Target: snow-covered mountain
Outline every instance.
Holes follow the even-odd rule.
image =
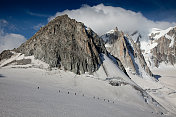
[[[142,51],[144,57],[147,64],[150,68],[159,67],[160,65],[164,66],[169,65],[174,65],[176,61],[175,60],[176,56],[175,51],[175,45],[176,45],[175,41],[176,35],[175,37],[176,32],[175,27],[170,27],[167,29],[163,30],[155,28],[153,28],[149,34],[142,35],[141,36],[140,31],[135,31],[134,33],[130,34],[130,37],[134,40],[132,41],[140,42],[140,47]]]
[[[157,117],[163,116],[174,117],[176,112],[175,113],[176,104],[171,104],[171,98],[165,93],[174,94],[173,90],[169,89],[155,80],[152,73],[148,67],[143,56],[140,46],[139,35],[137,41],[134,41],[131,36],[125,34],[117,29],[113,30],[102,36],[103,40],[93,31],[82,23],[70,18],[66,15],[56,17],[45,26],[40,29],[35,35],[16,49],[3,51],[0,55],[0,115],[5,116],[27,116],[61,116],[65,117],[70,116],[76,117],[89,116],[109,116],[114,117],[118,115],[128,117],[134,116],[139,117],[143,116],[146,117],[152,116]],[[167,99],[163,101],[160,97],[163,97]],[[133,36],[138,33],[137,31]],[[105,40],[106,46],[104,43]]]
[[[161,77],[165,77],[165,76],[167,73],[163,71],[165,69],[153,69],[156,67],[150,67],[152,62],[154,66],[154,62],[153,62],[148,58],[152,58],[153,54],[151,50],[159,43],[155,42],[154,44],[154,39],[145,38],[148,36],[143,35],[138,31],[134,31],[133,33],[129,34],[125,34],[121,31],[120,30],[119,32],[117,28],[113,30],[112,30],[101,36],[105,43],[105,46],[110,53],[121,61],[128,73],[128,74],[133,81],[144,89],[151,95],[158,99],[158,101],[172,112],[176,109],[176,103],[173,103],[173,100],[176,100],[176,96],[171,96],[168,94],[174,94],[170,92],[175,92],[176,88],[174,87],[170,87],[160,82],[161,81],[155,82],[155,78],[158,79]],[[156,71],[160,71],[164,73],[165,75],[163,76],[158,75],[163,73],[152,73],[150,69],[155,72]],[[175,68],[169,67],[169,68],[165,65],[164,64],[166,70],[167,69],[168,69],[174,72]],[[171,72],[171,76],[172,76],[172,74],[174,79],[176,77]],[[169,31],[173,28],[169,28],[167,34]],[[166,105],[165,101],[166,102],[168,103]],[[170,34],[171,36],[174,34]],[[171,39],[169,40],[174,40],[172,39]],[[168,82],[170,82],[169,79]]]
[[[146,48],[149,48],[145,50],[144,54],[148,60],[150,66],[154,66],[159,67],[161,63],[174,65],[176,62],[176,49],[175,51],[176,45],[176,29],[175,27],[171,27],[165,30],[162,30],[154,28],[150,34],[149,35],[150,40],[149,41]]]
[[[174,65],[176,62],[176,54],[175,49],[176,43],[176,28],[174,27],[170,27],[167,29],[163,30],[155,28],[153,28],[149,34],[140,34],[140,31],[135,31],[132,33],[128,34],[133,41],[139,43],[140,43],[140,48],[142,52],[146,62],[148,66],[148,67],[152,68],[155,67],[159,67],[160,65],[160,64],[165,66],[166,65]]]

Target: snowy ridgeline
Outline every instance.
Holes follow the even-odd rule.
[[[148,37],[143,37],[141,40],[141,49],[143,50],[143,54],[148,65],[149,66],[152,68],[156,67],[156,61],[160,61],[161,62],[157,65],[160,67],[164,65],[161,64],[165,64],[164,66],[170,65],[174,65],[175,63],[175,49],[174,51],[175,45],[176,34],[175,31],[176,27],[170,27],[167,29],[163,30],[155,28],[153,28],[151,32],[148,35]],[[163,59],[164,57],[165,56],[166,56],[166,60]],[[159,56],[159,54],[163,55],[163,56]],[[156,57],[158,59],[153,59]],[[161,52],[164,51],[164,53]],[[154,54],[157,53],[157,55]],[[173,60],[171,59],[172,57],[173,59]],[[161,57],[162,59],[160,59]]]

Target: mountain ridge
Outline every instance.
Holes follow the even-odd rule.
[[[148,62],[148,66],[149,65],[152,67],[159,67],[161,63],[165,63],[165,65],[169,64],[173,65],[176,64],[176,27],[171,27],[169,28],[164,30],[158,29],[153,29],[151,33],[149,35],[149,39],[147,47],[151,49],[149,49],[144,51],[144,57],[145,55]]]
[[[69,18],[68,15],[62,15],[64,16],[59,16],[54,19],[47,24],[46,26],[41,28],[33,37],[16,49],[17,52],[23,53],[26,55],[34,55],[35,58],[44,61],[50,65],[52,67],[64,67],[64,69],[72,71],[78,74],[89,72],[91,73],[97,70],[99,66],[102,62],[99,56],[99,53],[103,53],[107,54],[107,53],[102,41],[99,39],[98,35],[91,30],[86,30],[86,29],[83,23],[77,22],[76,20],[72,19]]]

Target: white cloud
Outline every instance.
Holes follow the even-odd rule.
[[[3,27],[8,25],[8,22],[6,20],[2,19],[0,19],[0,28],[4,28]]]
[[[68,16],[78,21],[83,22],[86,26],[91,27],[94,31],[100,35],[101,35],[114,28],[117,26],[119,30],[121,30],[127,33],[130,33],[137,30],[141,32],[139,33],[145,34],[145,35],[149,33],[151,29],[155,27],[156,28],[165,29],[171,26],[175,26],[176,24],[175,22],[171,23],[169,22],[165,22],[157,21],[155,22],[146,18],[139,12],[135,12],[118,7],[106,6],[102,5],[104,4],[98,4],[100,5],[89,7],[91,6],[85,5],[80,8],[81,9],[71,10],[66,10],[62,12],[58,12],[53,16],[48,19],[49,21],[53,19],[54,17],[59,16],[64,14],[68,14]]]
[[[28,11],[26,11],[26,13],[32,16],[43,17],[48,17],[50,16],[46,14],[36,13]]]
[[[17,29],[15,26],[15,25],[9,23],[4,19],[0,19],[0,29],[4,29],[5,28],[10,30],[14,30],[13,31]]]
[[[4,23],[7,24],[9,23],[5,20],[4,21],[0,23],[0,28],[1,26],[0,31],[0,54],[3,50],[17,48],[19,46],[24,42],[26,41],[26,38],[23,36],[19,34],[9,33],[5,33],[3,30],[4,27],[3,26]],[[4,22],[5,21],[7,22]]]
[[[41,24],[40,22],[39,24],[34,26],[33,28],[34,30],[38,30],[45,25]]]

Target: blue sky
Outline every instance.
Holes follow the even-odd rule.
[[[145,33],[147,35],[153,27],[158,28],[165,29],[171,26],[176,26],[176,4],[175,0],[0,0],[0,52],[6,49],[11,49],[15,48],[19,46],[24,42],[35,34],[39,30],[41,26],[43,26],[47,24],[49,20],[59,15],[66,14],[70,17],[82,22],[87,26],[92,28],[97,34],[101,35],[117,26],[121,30],[125,32],[132,32],[136,30],[141,31],[140,34]]]
[[[8,26],[4,28],[4,31],[8,33],[15,33],[23,35],[27,38],[29,38],[37,31],[38,27],[47,24],[48,20],[47,21],[48,17],[55,15],[56,12],[60,12],[65,10],[67,9],[71,10],[74,9],[78,9],[84,4],[86,4],[92,6],[102,3],[105,5],[117,7],[121,7],[127,10],[131,10],[136,12],[140,12],[147,18],[156,21],[167,21],[171,22],[176,21],[176,4],[175,0],[61,0],[9,0],[1,0],[0,9],[0,20],[4,19],[8,22]]]

